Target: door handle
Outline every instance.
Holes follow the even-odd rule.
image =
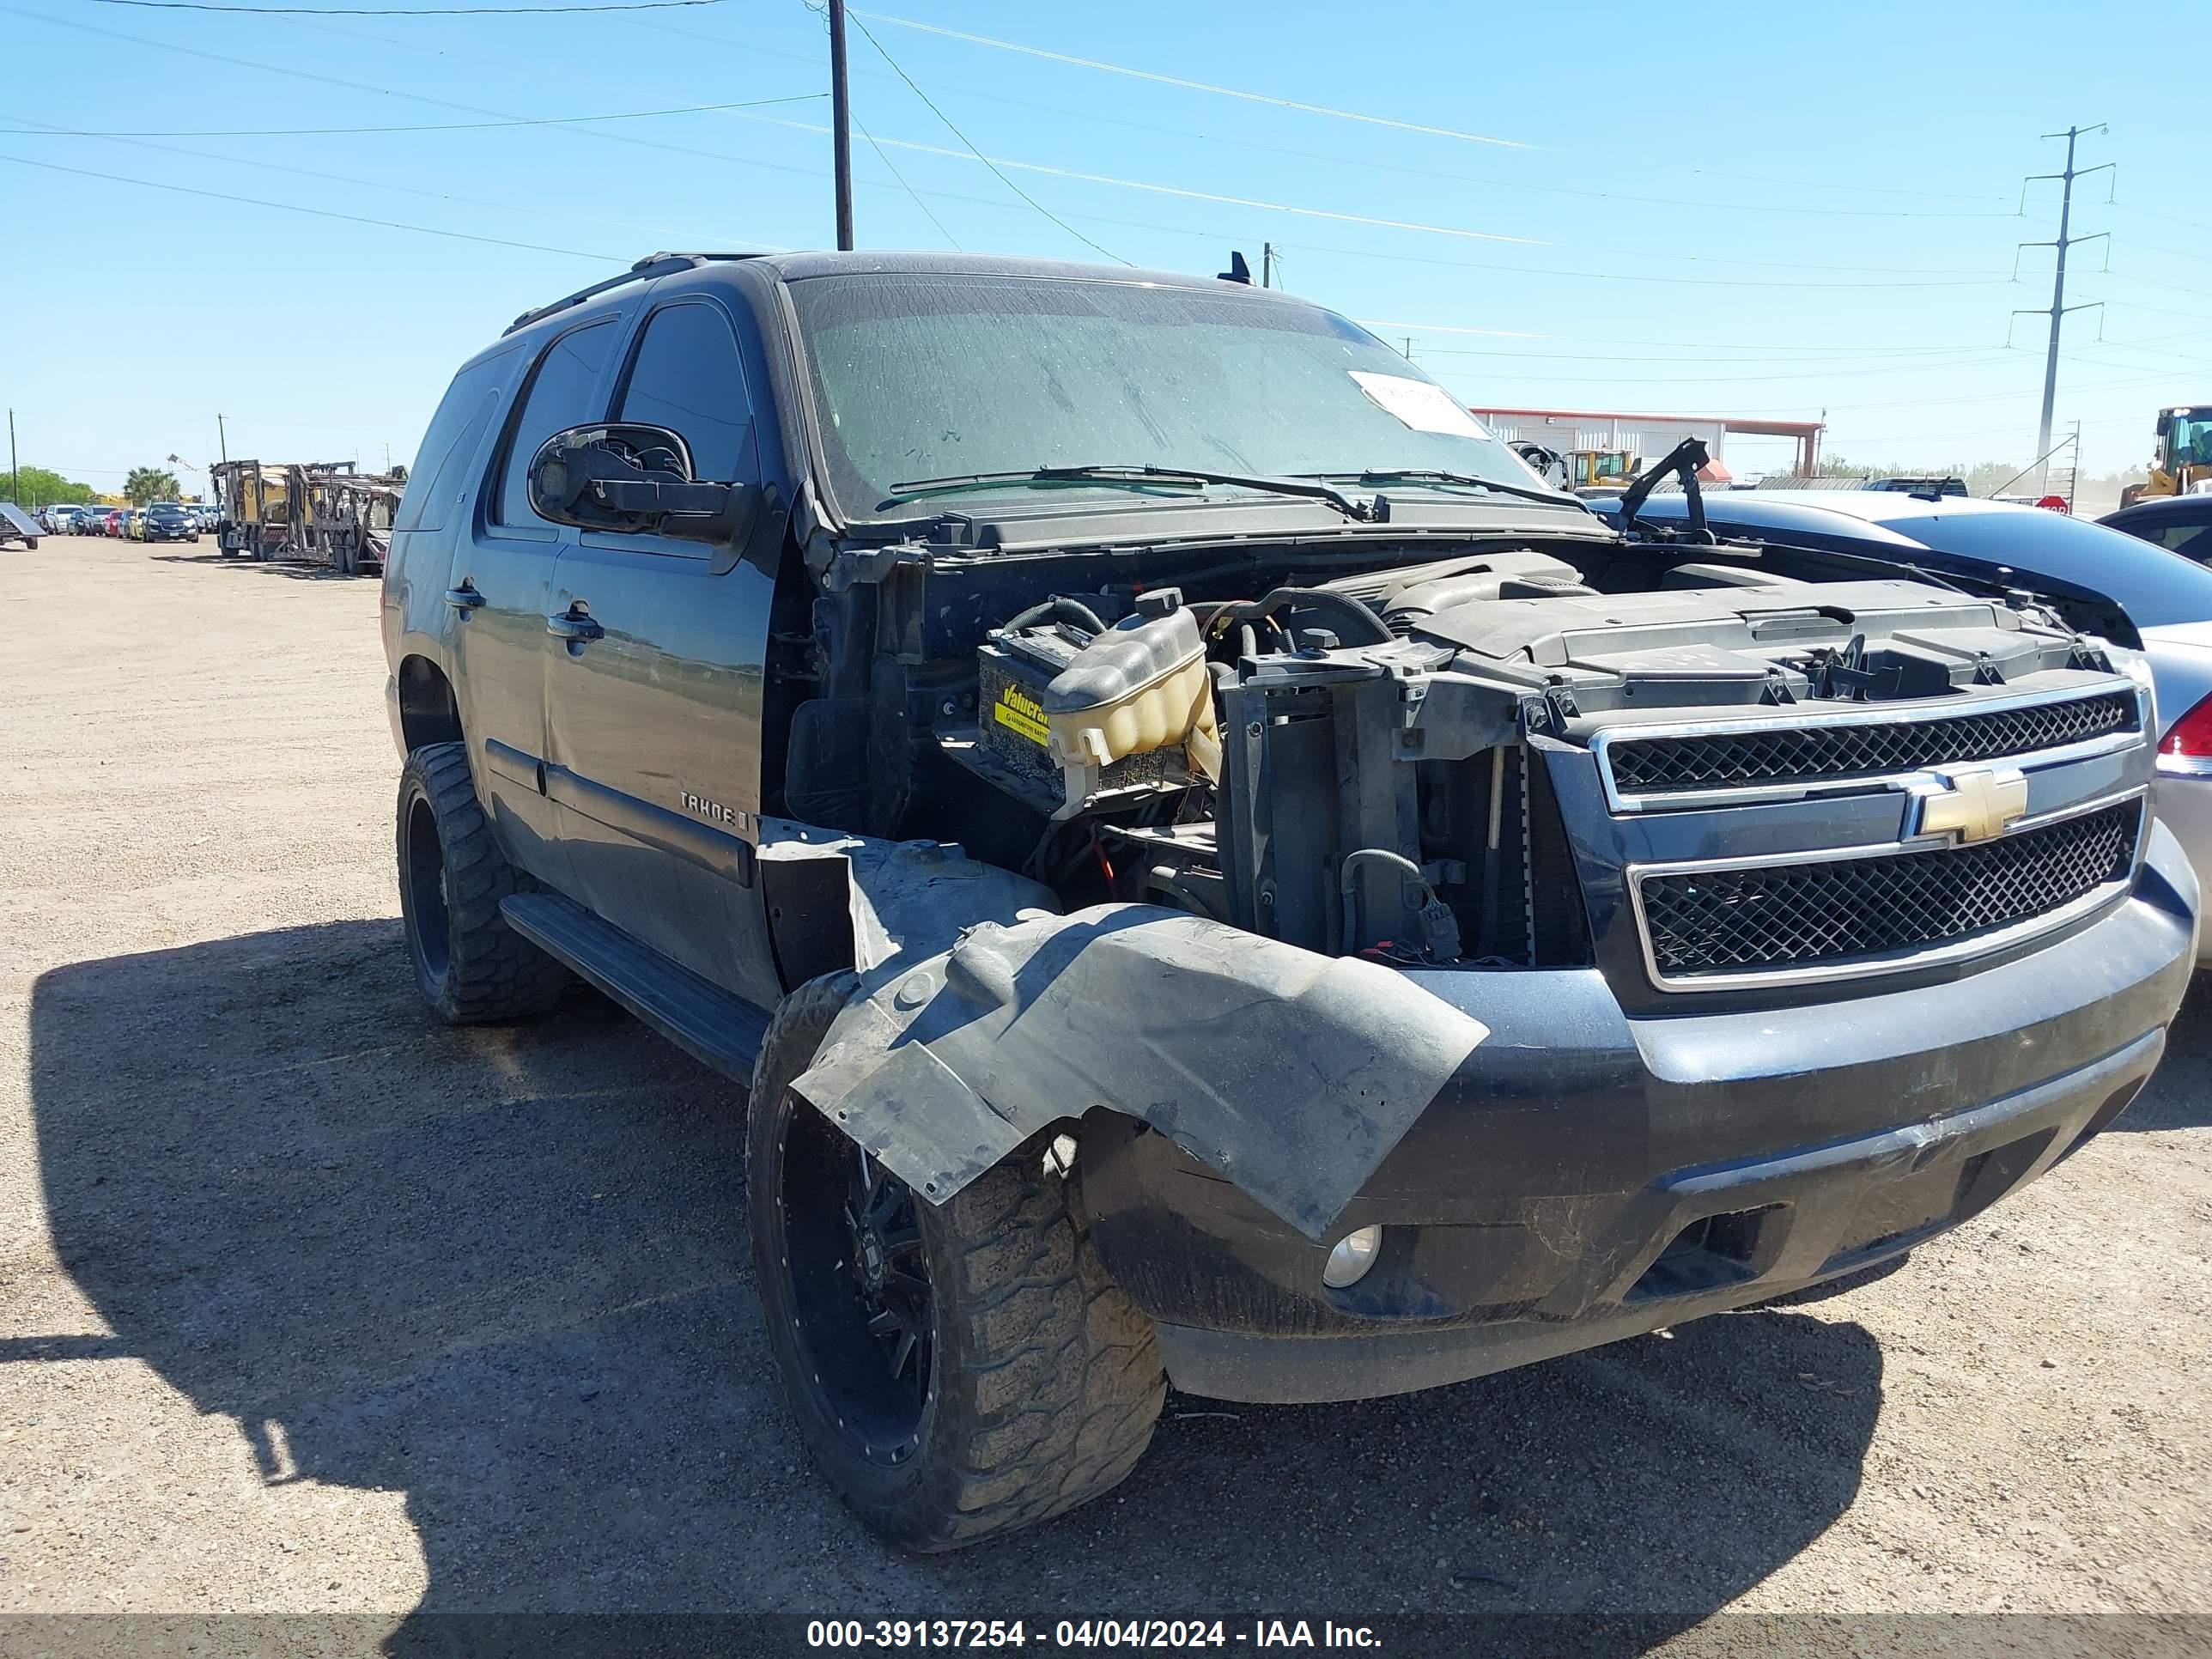
[[[485,597],[465,580],[463,585],[446,591],[444,597],[447,605],[465,615],[485,604]]]
[[[574,643],[597,640],[604,636],[604,627],[587,614],[579,603],[573,603],[567,611],[548,617],[546,621],[547,631],[553,635]]]

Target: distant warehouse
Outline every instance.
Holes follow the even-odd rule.
[[[1611,411],[1474,407],[1472,412],[1503,441],[1519,450],[1533,446],[1555,458],[1565,477],[1554,479],[1573,489],[1626,483],[1644,460],[1662,456],[1686,437],[1703,440],[1711,459],[1699,476],[1705,482],[1724,485],[1735,481],[1725,460],[1726,439],[1732,434],[1793,439],[1797,448],[1793,474],[1808,477],[1816,473],[1823,422],[1645,414]]]

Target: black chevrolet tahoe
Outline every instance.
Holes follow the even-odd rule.
[[[1972,596],[1850,555],[1785,551],[1683,529],[1621,532],[1539,480],[1438,385],[1340,315],[1234,281],[955,255],[665,255],[523,317],[459,372],[429,427],[395,523],[380,604],[401,778],[396,842],[405,933],[424,998],[454,1023],[529,1017],[584,980],[746,1088],[746,1200],[760,1300],[792,1413],[823,1474],[866,1522],[912,1549],[946,1549],[1057,1514],[1113,1486],[1145,1450],[1167,1385],[1234,1401],[1328,1402],[1451,1382],[1791,1292],[1896,1256],[2048,1170],[2122,1112],[2155,1066],[2196,954],[2196,884],[2153,811],[2152,690],[2140,663],[2021,594]]]

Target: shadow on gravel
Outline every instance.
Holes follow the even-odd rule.
[[[860,1533],[811,1476],[775,1394],[744,1257],[739,1109],[729,1087],[597,999],[582,994],[534,1027],[459,1033],[432,1027],[417,1006],[396,922],[348,921],[69,967],[34,988],[31,1064],[43,1185],[61,1257],[116,1334],[58,1339],[4,1358],[139,1357],[201,1409],[234,1419],[257,1450],[264,1479],[403,1491],[428,1566],[428,1591],[395,1650],[439,1638],[430,1614],[460,1610],[679,1612],[755,1608],[836,1615],[1024,1617],[1569,1611],[1636,1619],[1612,1644],[1629,1651],[1720,1608],[1816,1540],[1852,1503],[1882,1395],[1881,1354],[1847,1308],[1743,1313],[1449,1390],[1334,1408],[1256,1408],[1173,1397],[1150,1455],[1119,1492],[1056,1524],[946,1559],[900,1558]]]
[[[2198,974],[2167,1033],[2167,1046],[2160,1064],[2142,1091],[2107,1131],[2136,1132],[2212,1127],[2212,974]]]
[[[256,560],[240,556],[224,556],[210,551],[198,554],[157,554],[149,556],[154,562],[255,572],[300,580],[323,580],[349,581],[374,579],[374,571],[349,576],[327,565]]]

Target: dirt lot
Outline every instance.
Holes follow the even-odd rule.
[[[945,1559],[901,1559],[861,1534],[813,1479],[774,1393],[744,1255],[738,1102],[726,1084],[588,994],[532,1028],[451,1032],[418,1008],[396,921],[388,818],[397,769],[383,710],[374,583],[174,550],[60,538],[0,555],[9,633],[0,677],[0,1610],[348,1611],[376,1615],[366,1646],[420,1610],[776,1609],[856,1615],[1604,1611],[1686,1631],[1717,1612],[2212,1611],[2212,1000],[2193,1000],[2154,1087],[2118,1127],[2042,1183],[1874,1284],[1815,1304],[1744,1313],[1446,1391],[1342,1408],[1261,1409],[1173,1398],[1151,1455],[1117,1495],[1046,1528]]]

